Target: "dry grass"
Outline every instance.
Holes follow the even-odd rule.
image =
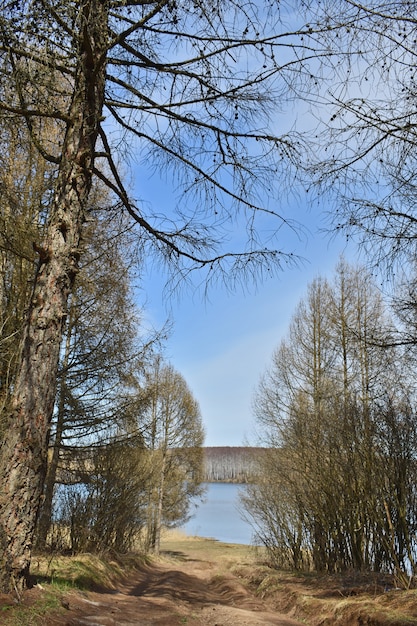
[[[275,610],[288,614],[311,626],[417,626],[417,590],[391,590],[389,578],[372,575],[356,575],[336,576],[292,573],[273,570],[265,564],[265,553],[262,549],[236,544],[224,544],[215,540],[196,537],[189,537],[178,531],[168,531],[163,535],[162,550],[169,554],[180,556],[185,554],[194,558],[217,563],[233,572],[260,598]]]
[[[417,626],[417,590],[387,590],[387,580],[373,576],[320,576],[311,574],[305,575],[276,571],[267,567],[263,551],[239,544],[225,544],[212,539],[189,537],[177,530],[163,533],[160,558],[152,560],[160,564],[156,567],[164,570],[164,562],[184,563],[184,568],[188,562],[214,565],[219,581],[224,573],[229,580],[231,574],[267,608],[287,614],[310,626]],[[151,571],[146,566],[147,560],[139,556],[118,558],[114,555],[98,556],[86,554],[73,557],[57,555],[50,557],[41,556],[33,558],[32,571],[42,586],[42,593],[36,587],[25,594],[24,601],[18,606],[10,596],[0,597],[0,625],[7,626],[46,626],[48,614],[59,615],[63,596],[77,589],[107,590],[114,589],[135,572]]]
[[[32,561],[31,573],[40,584],[49,583],[59,587],[74,587],[80,589],[110,589],[114,587],[135,568],[145,563],[145,557],[139,555],[123,556],[117,556],[110,554],[101,555],[83,554],[73,556],[55,555],[50,556],[35,556]]]
[[[56,554],[47,556],[41,555],[35,555],[32,560],[31,573],[35,583],[34,587],[25,593],[21,602],[17,602],[15,597],[11,595],[0,594],[0,626],[42,626],[45,622],[45,617],[52,613],[62,610],[62,596],[70,590],[103,589],[113,589],[135,569],[141,567],[146,559],[141,556],[134,555],[121,558],[108,555],[101,557],[90,554],[85,554],[74,556],[65,556]]]
[[[242,562],[256,562],[263,550],[242,544],[235,544],[223,543],[213,539],[185,535],[182,531],[176,530],[165,530],[161,538],[161,552],[176,554],[182,553],[187,554],[192,553],[194,557],[202,560],[223,562],[227,563]]]

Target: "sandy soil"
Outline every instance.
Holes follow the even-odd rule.
[[[44,622],[44,626],[118,626],[147,625],[176,626],[182,624],[190,626],[298,626],[302,623],[271,610],[266,601],[255,597],[241,579],[230,571],[227,554],[217,555],[215,562],[206,559],[209,554],[193,548],[193,543],[188,541],[186,550],[173,552],[166,549],[159,560],[151,565],[143,567],[116,589],[90,592],[71,591],[62,596],[63,612],[47,618]]]
[[[63,619],[51,621],[50,624],[64,624],[68,626],[108,626],[147,625],[176,626],[180,624],[223,626],[261,626],[265,625],[286,626],[294,626],[299,623],[284,616],[267,611],[261,602],[253,597],[233,575],[220,576],[210,564],[188,560],[180,564],[163,563],[145,569],[119,589],[112,593],[93,593],[68,595],[64,600],[69,608]]]
[[[164,538],[161,556],[145,563],[136,557],[105,562],[94,555],[81,555],[71,558],[57,556],[55,560],[38,557],[38,574],[41,584],[26,592],[20,604],[14,604],[11,596],[0,596],[0,625],[17,626],[110,626],[147,625],[176,626],[184,623],[190,626],[302,626],[417,626],[417,589],[399,589],[383,577],[377,575],[348,573],[343,576],[331,576],[282,572],[266,567],[260,550],[256,553],[248,547],[189,537],[178,534]],[[84,579],[90,590],[93,579],[102,586],[86,592],[67,585],[71,580],[81,585]]]

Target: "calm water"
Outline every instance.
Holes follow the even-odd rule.
[[[208,483],[204,501],[199,505],[190,521],[182,528],[188,535],[213,538],[223,542],[231,543],[250,544],[252,539],[252,528],[248,523],[241,519],[238,509],[239,503],[238,491],[243,487],[240,485],[221,483]]]

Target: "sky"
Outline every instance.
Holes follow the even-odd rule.
[[[241,290],[231,294],[225,289],[213,287],[206,299],[200,294],[185,293],[167,302],[162,278],[155,269],[145,277],[143,288],[146,293],[146,314],[155,327],[161,327],[169,316],[173,324],[172,332],[166,344],[165,357],[184,377],[192,393],[199,403],[206,434],[205,446],[231,446],[256,445],[255,424],[252,408],[253,396],[261,375],[270,364],[273,351],[286,334],[293,314],[298,303],[306,294],[309,283],[319,275],[331,278],[341,254],[349,261],[355,261],[355,251],[347,246],[345,240],[332,238],[320,232],[320,216],[305,210],[304,216],[311,233],[307,240],[299,240],[297,252],[306,259],[298,268],[284,269],[280,275],[250,289],[248,293]]]
[[[165,347],[165,357],[184,377],[192,393],[199,403],[206,434],[205,446],[239,446],[255,443],[255,424],[252,408],[254,393],[262,374],[270,364],[273,352],[285,336],[297,304],[306,295],[308,286],[315,277],[323,276],[331,277],[342,253],[348,261],[355,260],[355,251],[347,247],[344,239],[327,236],[321,232],[324,226],[321,215],[301,200],[297,207],[286,207],[285,217],[300,221],[309,231],[309,236],[298,238],[283,230],[283,249],[292,251],[305,259],[297,268],[285,269],[281,274],[260,284],[232,293],[221,287],[213,287],[206,299],[200,294],[185,292],[167,302],[163,278],[158,273],[158,268],[150,268],[143,278],[141,290],[146,296],[144,312],[153,328],[161,328],[169,317],[172,323],[172,331]],[[164,183],[159,184],[158,175],[154,173],[154,182],[147,180],[146,165],[142,164],[135,171],[132,182],[139,196],[152,199],[148,206],[164,213],[173,201]],[[293,103],[286,113],[282,110],[275,120],[278,134],[285,133],[297,119],[299,130],[317,122],[311,115],[308,103],[299,102],[296,107]]]

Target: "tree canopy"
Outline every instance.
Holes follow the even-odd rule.
[[[389,273],[399,265],[416,257],[416,188],[415,184],[416,162],[416,53],[417,29],[415,2],[370,0],[366,2],[327,0],[323,2],[302,2],[311,21],[311,35],[303,41],[328,53],[316,56],[309,75],[300,73],[297,88],[300,98],[309,103],[310,124],[304,137],[305,155],[306,187],[313,195],[317,192],[329,220],[329,230],[342,232],[363,246],[368,259],[379,265],[384,273]]]
[[[62,160],[63,133],[70,120],[78,62],[83,54],[91,66],[104,68],[103,108],[97,119],[97,143],[94,147],[93,174],[109,186],[120,205],[140,227],[141,244],[183,277],[193,268],[206,268],[206,275],[236,276],[239,269],[244,279],[295,259],[276,234],[293,225],[279,202],[284,188],[288,186],[297,151],[285,135],[277,132],[275,114],[289,97],[287,86],[292,64],[304,54],[302,45],[290,55],[292,33],[281,24],[283,8],[273,1],[263,3],[203,2],[104,2],[99,16],[95,2],[4,2],[1,24],[3,77],[7,77],[0,104],[3,116],[24,118],[34,143],[45,159],[58,165]],[[150,176],[152,170],[169,177],[173,190],[173,201],[164,207],[148,207],[149,198],[138,199],[133,193],[143,193],[138,179],[135,192],[128,187],[125,174],[132,171],[132,163],[148,166],[140,169],[140,176]],[[62,134],[54,140],[39,133],[44,118],[54,119]],[[89,31],[92,19],[101,26],[100,52]],[[267,224],[271,231],[266,241],[260,232]]]

